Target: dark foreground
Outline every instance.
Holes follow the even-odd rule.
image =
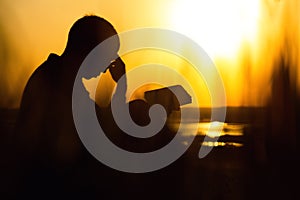
[[[93,168],[96,174],[84,171],[80,172],[83,175],[88,174],[85,179],[75,180],[66,183],[73,183],[69,186],[60,188],[66,188],[70,192],[61,191],[62,197],[56,188],[65,181],[49,183],[45,185],[41,184],[36,188],[27,188],[35,193],[34,198],[42,199],[53,198],[59,199],[63,198],[86,199],[114,199],[118,198],[127,199],[272,199],[300,199],[299,190],[300,171],[299,156],[295,151],[287,151],[279,146],[270,148],[265,134],[266,126],[262,121],[256,122],[245,127],[243,137],[236,139],[244,145],[239,147],[225,145],[216,147],[211,151],[209,155],[202,159],[198,159],[198,153],[204,137],[197,136],[189,150],[179,159],[174,163],[163,169],[152,173],[142,174],[129,174],[115,171],[103,166],[99,162],[99,168]],[[1,170],[0,174],[1,199],[7,199],[22,198],[22,194],[15,194],[19,192],[16,188],[18,184],[18,179],[14,178],[16,166],[13,166],[12,157],[11,153],[13,148],[18,148],[13,146],[13,134],[14,121],[17,114],[17,110],[1,110],[0,114],[1,152],[1,158],[0,162]],[[234,111],[229,111],[227,120],[232,122],[246,123],[246,116],[238,116]],[[218,141],[227,140],[227,142],[232,139],[223,137]],[[48,179],[57,181],[58,179]],[[99,173],[97,170],[103,170]],[[72,193],[77,195],[72,196]],[[64,176],[68,178],[73,177]]]

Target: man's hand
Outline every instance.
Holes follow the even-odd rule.
[[[118,81],[126,72],[125,68],[125,64],[120,57],[118,58],[110,64],[110,66],[108,67],[112,77],[115,82],[119,82]]]

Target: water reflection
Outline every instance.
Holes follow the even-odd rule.
[[[186,123],[187,128],[187,132],[181,133],[183,138],[184,137],[192,137],[196,136],[199,137],[203,137],[208,136],[209,141],[205,141],[201,142],[201,145],[205,146],[214,147],[243,147],[244,145],[243,143],[244,131],[247,125],[246,124],[232,123],[226,123],[215,121],[213,122],[202,122]],[[179,126],[179,122],[174,123],[174,122],[169,125],[174,129]],[[192,131],[196,124],[198,127],[196,134],[195,132],[189,131],[189,126]],[[183,141],[183,145],[188,145],[188,143]],[[215,141],[216,138],[218,138],[218,141]]]
[[[233,147],[242,147],[243,145],[242,143],[232,142],[207,142],[205,141],[201,143],[202,146],[217,147],[222,147],[226,146]]]

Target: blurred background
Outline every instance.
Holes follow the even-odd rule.
[[[176,31],[189,37],[199,44],[209,55],[215,63],[223,79],[226,89],[228,106],[264,106],[271,94],[272,77],[280,67],[280,62],[285,63],[291,83],[296,88],[300,83],[297,73],[297,67],[299,63],[299,3],[295,0],[242,0],[238,1],[234,0],[191,1],[176,0],[150,1],[146,0],[142,1],[134,0],[129,2],[124,0],[112,1],[92,0],[84,1],[27,1],[19,0],[14,2],[2,0],[1,4],[0,25],[0,64],[1,68],[0,89],[0,108],[17,108],[25,85],[31,74],[47,57],[51,52],[61,54],[64,49],[68,32],[75,20],[86,14],[96,14],[105,18],[112,23],[119,32],[145,27],[153,27],[164,28]],[[187,76],[191,73],[178,57],[175,62],[172,55],[161,55],[161,53],[137,52],[139,55],[128,55],[125,59],[128,71],[138,65],[154,58],[161,63],[171,66]],[[201,98],[204,106],[209,106],[211,101],[205,91]],[[196,81],[192,80],[193,84],[200,84]],[[149,60],[149,54],[153,56]]]
[[[24,87],[33,71],[52,53],[62,54],[65,46],[69,29],[76,20],[86,14],[96,14],[110,21],[119,32],[146,27],[164,28],[176,31],[189,37],[199,44],[213,60],[223,80],[227,97],[227,115],[223,132],[224,138],[218,143],[207,143],[203,145],[220,147],[213,151],[211,156],[194,165],[195,169],[207,170],[216,179],[218,174],[225,179],[217,183],[209,182],[200,186],[211,190],[209,184],[213,188],[221,188],[220,195],[210,196],[202,195],[207,198],[222,197],[226,199],[239,199],[248,195],[255,198],[257,189],[267,197],[272,193],[277,198],[276,190],[280,193],[280,197],[299,197],[295,186],[290,183],[299,180],[298,164],[299,160],[299,118],[300,104],[299,100],[300,80],[300,2],[296,0],[192,0],[113,0],[109,1],[101,0],[43,0],[20,0],[16,1],[0,0],[0,129],[2,136],[3,150],[8,147],[6,141],[12,131]],[[145,63],[152,62],[166,65],[171,67],[187,79],[195,90],[202,109],[203,119],[209,119],[210,95],[204,80],[196,75],[187,61],[166,52],[142,50],[124,56],[127,71]],[[134,80],[128,80],[129,93],[128,99],[139,98],[144,90],[133,91],[137,88],[129,88],[134,84]],[[101,84],[105,86],[107,95],[114,89],[110,75],[104,75]],[[98,78],[84,81],[87,88],[95,86]],[[201,123],[199,135],[206,133],[206,124]],[[95,97],[97,102],[105,102],[104,97]],[[198,197],[194,192],[189,191],[191,197]],[[191,178],[191,183],[197,184],[196,178]],[[165,75],[166,79],[174,80],[174,77]],[[152,89],[149,85],[144,89]],[[210,178],[198,175],[201,178]],[[260,189],[266,187],[270,189]]]

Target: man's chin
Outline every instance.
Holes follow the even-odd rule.
[[[107,73],[105,72],[110,68],[108,67],[103,71],[103,73]]]

